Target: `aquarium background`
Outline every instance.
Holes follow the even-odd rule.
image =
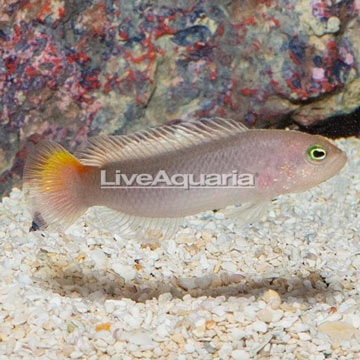
[[[295,360],[358,359],[360,351],[360,176],[360,75],[360,0],[175,0],[159,1],[0,0],[0,195],[0,359],[57,359],[118,360],[147,359]],[[278,127],[323,134],[331,138],[348,155],[348,163],[338,175],[307,192],[282,196],[274,200],[268,214],[254,224],[240,226],[236,221],[225,219],[221,211],[211,211],[188,218],[183,228],[172,238],[163,242],[145,243],[138,239],[125,240],[119,234],[108,232],[91,209],[66,232],[28,231],[32,224],[21,187],[22,169],[30,148],[42,139],[57,140],[73,153],[88,136],[100,134],[123,134],[167,122],[173,123],[214,116],[234,119],[254,128]]]

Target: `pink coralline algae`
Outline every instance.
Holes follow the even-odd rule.
[[[332,4],[332,0],[314,0],[311,2],[312,8],[312,13],[314,17],[318,17],[319,18],[323,21],[325,21],[332,16],[331,13]]]
[[[2,130],[0,134],[0,192],[6,191],[20,179],[23,159],[26,155],[26,144],[44,138],[51,138],[61,142],[74,151],[86,136],[102,133],[124,133],[131,129],[182,119],[217,116],[232,118],[243,122],[250,126],[262,127],[276,124],[278,120],[296,112],[299,122],[309,123],[320,118],[307,113],[306,118],[299,115],[304,106],[329,94],[345,91],[349,82],[358,74],[360,44],[355,35],[359,28],[359,1],[331,1],[309,0],[307,13],[296,0],[241,0],[222,2],[203,0],[161,0],[154,2],[119,0],[88,0],[71,2],[63,0],[6,0],[0,6],[0,119]],[[322,46],[315,46],[311,38],[317,32],[308,23],[323,26],[325,31],[335,31],[317,40]],[[336,17],[341,24],[341,32],[326,27]]]
[[[313,79],[316,80],[323,80],[325,76],[325,70],[322,68],[314,68],[313,71]]]

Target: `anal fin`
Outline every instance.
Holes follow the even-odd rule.
[[[114,233],[127,238],[132,237],[138,237],[143,240],[156,239],[168,239],[174,236],[183,222],[183,218],[158,218],[142,217],[130,215],[105,207],[95,207],[94,211],[98,220],[105,229],[112,233]]]
[[[221,211],[225,216],[225,217],[229,219],[234,220],[239,224],[246,224],[253,223],[259,220],[266,212],[271,204],[271,202],[267,201],[261,201],[263,202],[247,203],[243,203],[238,205],[225,208]]]

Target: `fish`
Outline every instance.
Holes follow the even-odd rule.
[[[90,137],[80,151],[73,155],[58,143],[50,140],[40,141],[28,155],[24,168],[23,185],[27,206],[33,219],[32,230],[52,229],[63,232],[91,207],[95,207],[98,220],[102,227],[124,236],[150,236],[155,233],[164,238],[174,235],[186,217],[214,209],[231,209],[226,215],[240,223],[251,223],[260,218],[271,205],[272,200],[280,195],[305,191],[331,178],[343,168],[347,161],[346,154],[324,137],[293,130],[267,129],[250,129],[238,121],[219,118],[211,118],[168,124],[135,132],[127,135],[107,135]]]

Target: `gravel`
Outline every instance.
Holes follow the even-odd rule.
[[[279,197],[265,218],[254,224],[241,227],[225,219],[223,214],[210,212],[190,218],[174,239],[157,244],[144,244],[135,239],[126,241],[119,236],[104,231],[91,210],[64,234],[54,233],[28,232],[31,220],[25,209],[22,191],[15,189],[0,205],[0,321],[0,360],[4,359],[197,359],[356,359],[360,350],[360,237],[358,212],[360,201],[360,141],[351,138],[335,142],[348,153],[349,161],[345,169],[336,177],[307,192]]]

